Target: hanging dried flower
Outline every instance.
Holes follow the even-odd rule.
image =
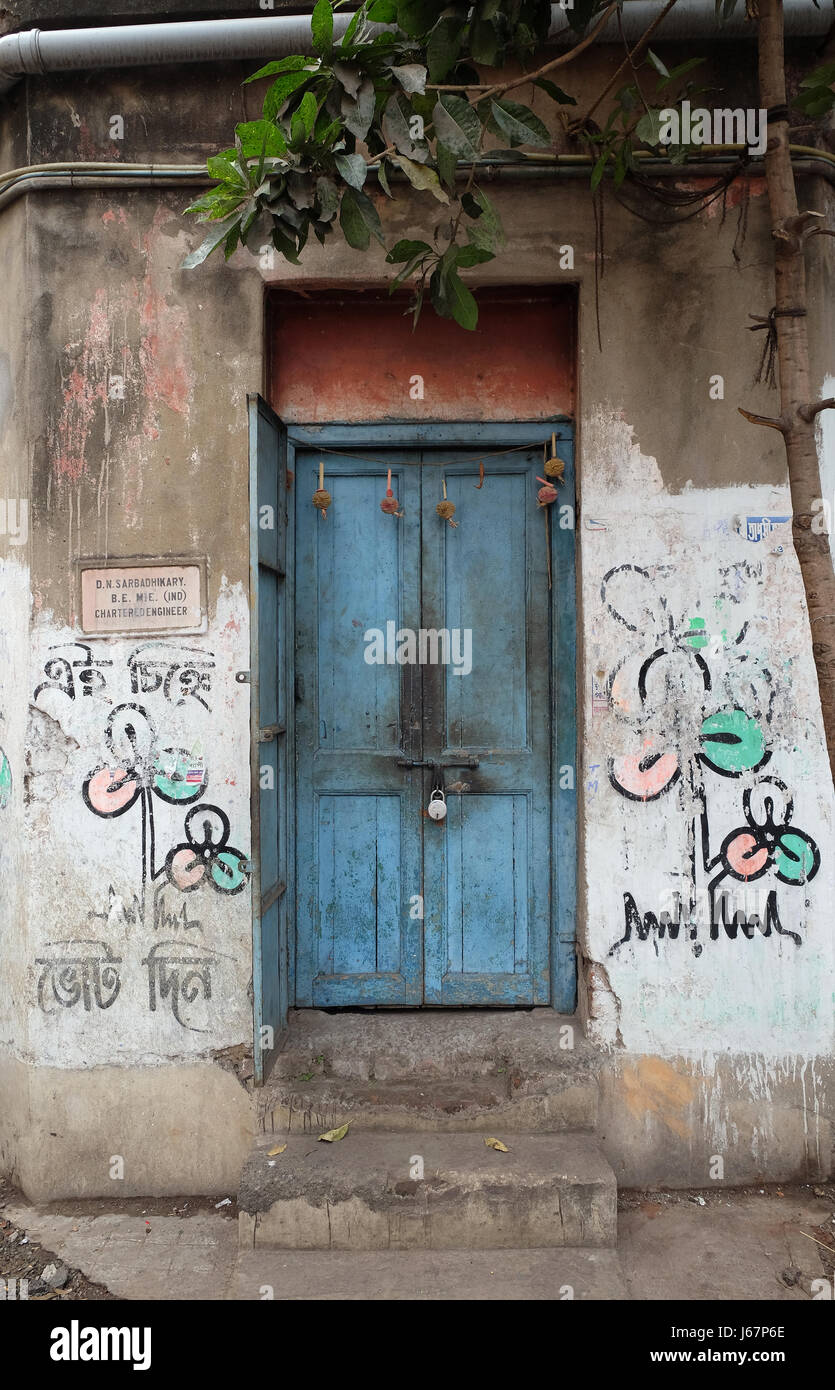
[[[385,497],[381,500],[380,505],[381,510],[386,514],[402,517],[403,512],[399,510],[399,503],[394,497],[391,484],[392,469],[388,468],[387,489]]]
[[[312,499],[314,506],[321,511],[323,519],[325,519],[332,500],[330,493],[324,487],[324,464],[320,460],[319,469],[319,487],[314,493]]]
[[[455,504],[447,499],[446,480],[442,479],[443,495],[443,500],[436,505],[436,513],[444,520],[448,521],[451,527],[455,528],[459,524],[452,519],[456,509]]]
[[[556,449],[556,438],[555,433],[552,433],[551,442],[551,456],[546,458],[544,464],[544,471],[548,479],[555,479],[561,482],[564,477],[566,466],[565,462],[557,456]]]

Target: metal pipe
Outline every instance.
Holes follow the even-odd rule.
[[[738,4],[734,13],[720,25],[716,20],[716,0],[679,0],[655,31],[656,40],[669,42],[698,37],[710,37],[720,40],[757,39],[758,25],[746,18],[746,4]],[[827,14],[824,4],[817,10],[811,0],[783,0],[785,35],[789,37],[822,37],[828,33],[832,23],[831,13]],[[624,36],[631,42],[640,38],[662,8],[666,0],[626,0],[620,13]],[[568,31],[568,17],[560,5],[552,6],[552,34]],[[600,36],[599,42],[621,42],[617,15],[613,15]]]
[[[95,189],[163,187],[208,187],[214,182],[202,166],[102,166],[81,164],[73,166],[47,165],[16,170],[12,178],[0,179],[0,212],[29,192],[62,189]],[[550,161],[532,159],[522,166],[482,161],[482,176],[490,181],[521,179],[587,177],[592,161],[588,156],[562,156]],[[674,178],[695,177],[715,177],[731,170],[735,162],[726,155],[681,166],[648,154],[641,167],[653,177]],[[797,175],[803,177],[822,177],[835,187],[835,156],[806,147],[795,147],[805,153],[793,158],[793,167]],[[753,176],[761,173],[761,166],[751,163],[741,176]],[[468,164],[460,170],[462,179],[470,174]]]
[[[22,75],[100,68],[277,57],[312,51],[310,15],[283,15],[252,18],[191,21],[45,31],[36,28],[0,37],[0,94],[9,90]],[[663,39],[672,40],[710,35],[717,38],[756,37],[756,26],[740,16],[717,28],[714,0],[680,0],[657,31]],[[808,0],[784,0],[785,29],[788,36],[817,36],[827,33],[830,21],[823,7],[818,11]],[[621,13],[626,39],[638,38],[662,7],[662,0],[628,0]],[[552,6],[551,36],[558,42],[573,37],[565,10],[558,4]],[[601,36],[603,42],[619,41],[619,28],[613,17]],[[335,15],[334,34],[340,37],[350,21],[352,14]]]

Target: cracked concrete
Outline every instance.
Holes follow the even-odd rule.
[[[803,1301],[832,1297],[835,1238],[835,1187],[831,1186],[694,1193],[626,1193],[621,1196],[618,1250],[535,1249],[523,1250],[296,1251],[239,1248],[237,1222],[229,1217],[235,1205],[218,1210],[205,1203],[190,1216],[172,1213],[171,1202],[123,1203],[121,1211],[101,1212],[101,1204],[74,1203],[37,1207],[12,1199],[1,1214],[66,1263],[125,1299],[212,1300],[534,1300],[664,1301],[668,1300]]]

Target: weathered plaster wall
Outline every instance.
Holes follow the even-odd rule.
[[[16,1013],[6,1021],[16,1117],[5,1160],[32,1195],[112,1191],[106,1160],[128,1154],[124,1191],[196,1191],[227,1183],[246,1144],[250,1101],[235,1078],[209,1061],[212,1051],[250,1042],[249,892],[217,893],[207,882],[185,895],[157,871],[184,836],[185,811],[160,798],[152,746],[204,759],[209,781],[195,805],[216,805],[229,820],[229,845],[248,854],[248,699],[233,674],[248,665],[247,578],[248,533],[245,392],[262,387],[262,306],[265,281],[301,288],[387,283],[382,253],[308,247],[303,268],[266,272],[247,254],[187,274],[178,267],[201,233],[181,217],[186,192],[34,195],[3,222],[3,273],[22,287],[9,323],[29,348],[25,420],[18,385],[9,460],[31,457],[31,641],[23,642],[24,571],[13,582],[8,688],[15,691],[13,727],[0,726],[20,768],[15,803],[24,833],[3,907]],[[579,406],[581,677],[581,1015],[613,1060],[604,1085],[604,1139],[625,1181],[692,1181],[719,1144],[734,1144],[751,1171],[779,1177],[828,1166],[827,1057],[832,1055],[832,809],[799,574],[780,529],[755,542],[734,531],[735,516],[788,515],[780,440],[743,422],[737,404],[768,414],[771,394],[752,383],[758,350],[746,317],[771,306],[767,211],[761,182],[750,182],[747,209],[738,198],[663,234],[607,200],[598,348],[595,319],[593,229],[585,185],[571,181],[490,188],[509,232],[508,252],[481,276],[482,283],[580,285]],[[204,158],[255,105],[231,75],[213,71],[56,78],[30,87],[29,158]],[[642,914],[669,906],[671,889],[687,883],[695,847],[697,889],[722,868],[703,869],[700,817],[692,812],[705,787],[711,858],[745,822],[744,794],[760,777],[777,776],[793,798],[790,826],[813,842],[821,861],[807,886],[775,880],[773,866],[753,888],[774,888],[782,931],[669,937],[624,942],[626,892]],[[163,648],[170,688],[134,689],[133,642],[119,638],[92,643],[94,666],[79,666],[77,559],[165,554],[209,556],[207,632]],[[696,759],[704,716],[735,702],[759,723],[771,760],[731,778]],[[148,953],[170,940],[211,961],[212,998],[163,995],[150,1002]],[[80,940],[104,943],[120,976],[73,1003],[55,971]],[[414,204],[404,195],[382,209],[390,239],[418,232]],[[111,818],[111,782],[89,774],[116,764],[132,806]],[[648,777],[659,800],[630,799],[609,782],[610,757],[624,786]],[[180,675],[200,660],[210,687],[186,694]],[[113,112],[126,114],[126,143],[116,151],[106,132]],[[645,701],[636,690],[641,659],[664,648],[648,675]],[[671,723],[666,681],[684,696]],[[643,770],[637,763],[651,748],[667,760]],[[133,748],[122,705],[136,703]],[[685,639],[703,617],[706,647]],[[710,399],[710,377],[724,377],[723,398]],[[559,267],[563,246],[574,248],[574,267]],[[451,415],[427,400],[427,418]],[[786,792],[772,796],[785,821]],[[695,654],[710,666],[710,692]],[[62,1128],[47,1123],[57,1104]]]

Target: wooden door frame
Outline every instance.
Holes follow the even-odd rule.
[[[555,431],[567,466],[564,487],[550,518],[552,585],[550,610],[551,632],[550,707],[551,729],[551,916],[550,949],[551,1000],[549,1007],[558,1013],[573,1014],[576,1008],[577,825],[579,752],[577,741],[577,604],[576,585],[578,540],[574,424],[567,416],[556,416],[549,420],[502,422],[415,422],[296,424],[287,425],[287,466],[294,478],[293,493],[298,493],[296,451],[316,449],[357,450],[401,446],[413,448],[471,447],[476,456],[481,445],[488,453],[547,439]],[[289,956],[289,999],[295,1008],[297,924],[294,910]],[[293,507],[293,526],[288,526],[288,568],[295,586],[296,511]],[[574,509],[574,527],[560,528],[556,506],[567,504]],[[573,786],[560,788],[560,768],[571,768]],[[303,497],[296,500],[296,506],[309,500]]]

